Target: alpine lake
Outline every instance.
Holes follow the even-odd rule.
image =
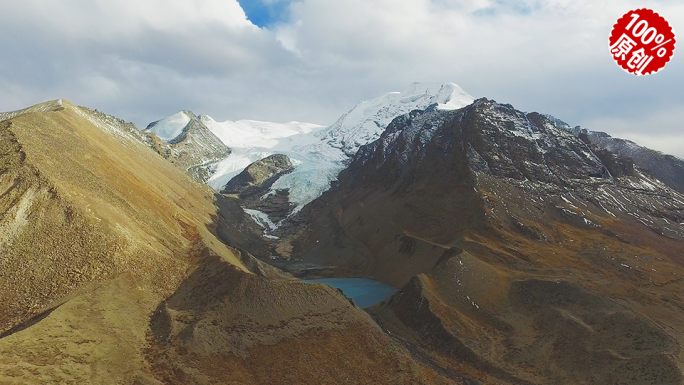
[[[365,308],[372,306],[391,296],[397,289],[393,287],[372,279],[364,278],[324,278],[320,279],[309,279],[304,281],[310,283],[322,283],[340,289],[347,297],[351,298],[358,307]]]

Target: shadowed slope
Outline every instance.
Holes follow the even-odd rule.
[[[332,383],[461,384],[460,377],[446,378],[439,375],[430,367],[413,360],[404,347],[383,334],[367,314],[353,305],[341,292],[327,285],[307,283],[290,279],[269,279],[239,272],[232,266],[218,259],[208,259],[185,280],[173,296],[159,306],[151,320],[152,346],[146,352],[156,378],[170,384],[205,383],[219,382],[226,384],[309,384]]]
[[[679,384],[682,380],[684,329],[684,299],[681,295],[684,273],[684,196],[639,169],[608,153],[599,153],[540,114],[516,111],[512,106],[481,99],[458,111],[445,112],[430,108],[396,118],[378,140],[360,149],[348,169],[340,174],[340,183],[307,207],[278,233],[282,242],[295,246],[290,257],[335,267],[337,275],[370,276],[403,289],[372,311],[388,330],[443,367],[492,383],[656,383]]]

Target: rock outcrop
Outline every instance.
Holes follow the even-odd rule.
[[[176,137],[163,139],[154,133],[153,129],[158,122],[151,123],[146,130],[141,132],[144,136],[145,142],[156,152],[180,168],[188,172],[193,179],[204,184],[214,172],[218,163],[230,154],[230,149],[204,125],[201,118],[190,111],[181,111],[183,115],[187,117],[187,122]]]
[[[239,174],[230,180],[222,189],[220,193],[232,196],[239,200],[239,204],[246,209],[256,210],[266,215],[267,220],[272,223],[276,223],[284,219],[294,210],[296,205],[289,200],[289,189],[278,189],[271,191],[272,184],[284,175],[293,171],[294,167],[291,161],[286,155],[274,154],[254,162],[249,165]]]
[[[239,174],[230,180],[221,190],[221,194],[237,194],[242,199],[267,192],[273,183],[284,174],[291,172],[294,168],[291,161],[286,155],[278,154],[273,154],[250,164]]]

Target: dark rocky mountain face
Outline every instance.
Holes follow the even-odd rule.
[[[684,332],[684,296],[684,196],[641,169],[639,163],[572,134],[555,120],[541,114],[517,112],[512,106],[481,99],[458,111],[419,110],[395,119],[377,141],[362,147],[339,177],[339,184],[303,209],[279,229],[281,248],[291,250],[289,257],[337,268],[337,274],[373,277],[403,289],[371,311],[386,329],[447,370],[455,370],[491,383],[681,383],[684,360],[680,355]]]
[[[653,176],[674,190],[684,193],[684,160],[667,154],[638,145],[631,141],[613,137],[603,132],[590,131],[579,127],[571,128],[568,126],[564,128],[581,138],[587,143],[621,157],[628,158],[641,169],[647,171]]]
[[[628,222],[680,241],[684,235],[681,224],[684,220],[682,196],[659,181],[610,154],[594,153],[590,146],[554,124],[550,119],[535,113],[525,114],[505,105],[483,99],[457,112],[433,110],[416,111],[394,120],[378,140],[360,149],[347,170],[340,174],[340,184],[303,210],[292,222],[322,221],[327,224],[313,225],[314,232],[327,232],[341,224],[345,231],[331,234],[342,238],[337,241],[357,251],[352,253],[342,252],[348,258],[357,261],[356,267],[367,273],[363,268],[382,269],[383,264],[361,260],[378,257],[377,251],[367,246],[384,244],[370,239],[419,233],[432,242],[447,243],[469,232],[489,233],[504,229],[548,240],[553,236],[526,222],[552,223],[558,221],[585,229],[604,229],[597,223],[609,218]],[[298,240],[304,258],[319,259],[318,255],[336,253],[317,250],[330,242],[321,242],[311,250],[303,238]],[[366,245],[349,242],[349,232],[357,228]],[[386,280],[402,285],[419,270]],[[330,211],[339,210],[360,214],[355,218]],[[379,222],[375,229],[365,228],[368,222]],[[321,233],[311,239],[326,238]]]

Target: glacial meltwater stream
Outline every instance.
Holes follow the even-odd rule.
[[[326,278],[322,279],[312,279],[304,281],[311,283],[323,283],[342,290],[346,296],[352,298],[358,307],[363,308],[372,306],[387,298],[395,292],[396,288],[372,279],[364,278]]]

